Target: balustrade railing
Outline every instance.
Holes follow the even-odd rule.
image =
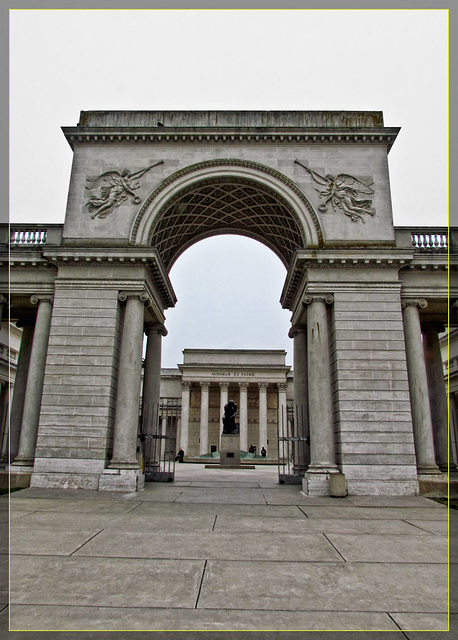
[[[433,252],[439,251],[446,252],[448,249],[448,233],[443,231],[427,231],[427,232],[416,230],[412,230],[411,235],[411,240],[412,246],[415,250]]]
[[[19,229],[11,229],[10,242],[11,246],[19,246],[42,245],[46,244],[47,234],[47,229],[32,229],[26,230],[22,229],[18,230]]]

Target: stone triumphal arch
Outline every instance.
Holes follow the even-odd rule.
[[[302,420],[296,424],[297,435],[310,440],[310,457],[304,470],[304,490],[311,495],[327,495],[332,475],[344,474],[349,494],[411,494],[440,477],[448,465],[447,401],[442,376],[438,336],[447,325],[449,292],[453,303],[458,294],[453,236],[446,228],[397,228],[393,226],[387,156],[399,130],[384,126],[381,112],[82,112],[77,126],[62,129],[74,153],[65,221],[63,225],[13,225],[2,228],[4,259],[11,244],[11,282],[2,281],[3,301],[9,296],[11,320],[23,329],[11,414],[10,437],[10,469],[17,481],[41,487],[80,487],[98,490],[137,490],[145,480],[136,455],[141,388],[143,404],[159,402],[161,339],[166,334],[165,311],[177,302],[168,273],[179,256],[196,241],[219,234],[241,234],[266,244],[288,269],[280,304],[291,311],[291,336],[294,346],[294,402]],[[146,332],[147,346],[142,386],[142,341]],[[183,403],[181,431],[183,442],[186,436],[186,409]],[[189,390],[183,381],[184,404]],[[458,321],[452,308],[451,323]]]

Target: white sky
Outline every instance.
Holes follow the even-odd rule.
[[[13,10],[10,15],[11,190],[10,213],[11,222],[63,223],[72,157],[72,153],[59,127],[77,124],[80,110],[252,109],[267,110],[383,110],[385,125],[403,128],[389,155],[395,226],[447,225],[448,14],[446,10],[279,10],[101,11]],[[292,342],[288,339],[289,313],[281,310],[278,302],[286,272],[280,262],[267,248],[246,239],[219,237],[195,245],[178,260],[170,275],[179,301],[176,309],[167,311],[168,336],[164,341],[163,366],[172,366],[181,361],[181,349],[193,347],[236,348],[280,348],[292,352]],[[230,287],[233,305],[230,317],[222,311]],[[240,271],[226,268],[235,250]]]

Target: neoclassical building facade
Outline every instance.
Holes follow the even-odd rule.
[[[387,155],[400,130],[384,126],[382,112],[179,112],[82,112],[78,125],[62,129],[74,153],[64,225],[15,225],[2,227],[2,259],[5,264],[11,247],[11,280],[2,275],[1,293],[10,300],[10,318],[25,330],[17,369],[28,373],[15,392],[18,404],[11,426],[11,472],[39,487],[83,487],[96,490],[136,490],[143,485],[143,474],[136,456],[143,335],[147,335],[142,404],[144,409],[160,400],[161,339],[165,334],[166,310],[177,302],[169,274],[174,262],[191,245],[204,238],[223,233],[244,235],[267,245],[288,270],[280,301],[290,312],[294,359],[294,405],[299,416],[296,435],[310,440],[310,459],[304,472],[303,489],[310,495],[328,494],[332,474],[344,474],[349,494],[415,494],[425,482],[440,478],[448,464],[448,432],[445,390],[437,381],[441,368],[438,336],[447,324],[458,324],[454,304],[458,297],[455,230],[444,228],[394,228]],[[280,381],[260,380],[247,386],[247,404],[254,388],[269,412],[269,394]],[[200,393],[209,394],[208,417],[217,387],[203,378]],[[216,444],[216,436],[209,428],[207,445]],[[192,413],[192,383],[188,408]],[[243,405],[245,389],[238,386]]]

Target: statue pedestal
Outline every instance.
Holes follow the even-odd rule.
[[[241,464],[240,457],[240,434],[222,434],[221,436],[220,463],[221,467],[239,465]]]

